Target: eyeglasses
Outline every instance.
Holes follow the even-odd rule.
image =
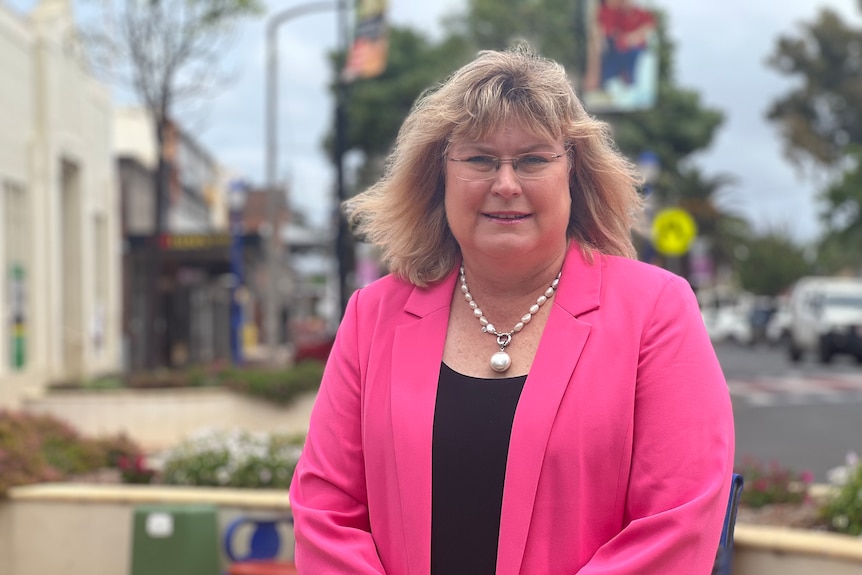
[[[549,152],[529,152],[509,158],[502,158],[491,155],[475,155],[464,158],[457,158],[447,157],[448,161],[453,162],[452,173],[456,178],[466,181],[484,181],[494,179],[502,163],[510,163],[513,169],[520,178],[527,179],[537,179],[549,176],[549,168],[552,163],[566,155]]]

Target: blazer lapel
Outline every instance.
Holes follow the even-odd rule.
[[[416,317],[416,321],[406,322],[396,329],[392,352],[391,407],[395,453],[397,485],[400,494],[404,539],[411,575],[426,575],[430,573],[431,551],[432,432],[438,382],[455,276],[454,272],[442,282],[427,289],[415,288],[405,307],[405,312]]]
[[[601,282],[601,255],[595,253],[596,261],[592,265],[583,260],[579,246],[575,245],[570,250],[563,268],[560,285],[554,297],[552,309],[516,411],[510,443],[502,508],[497,567],[497,575],[518,575],[522,563],[540,475],[550,435],[561,401],[571,379],[589,334],[590,326],[576,317],[598,307]]]

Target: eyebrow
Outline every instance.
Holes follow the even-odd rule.
[[[493,145],[480,142],[467,142],[455,145],[450,148],[450,152],[460,153],[473,152],[478,152],[484,155],[500,156],[495,150]],[[514,153],[515,156],[529,153],[537,151],[545,151],[555,153],[561,153],[554,149],[554,144],[547,142],[542,142],[529,145]]]

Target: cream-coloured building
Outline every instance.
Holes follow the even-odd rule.
[[[69,48],[74,19],[70,0],[40,0],[29,15],[20,15],[0,0],[0,271],[0,406],[15,406],[22,395],[39,391],[49,381],[86,377],[119,370],[121,361],[120,324],[120,259],[119,208],[111,139],[112,111],[110,92],[88,74]]]

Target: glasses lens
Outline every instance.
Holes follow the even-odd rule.
[[[518,176],[524,179],[535,179],[546,177],[549,173],[548,169],[552,163],[563,157],[563,155],[550,152],[532,152],[519,155],[512,158],[500,158],[489,155],[478,155],[461,158],[450,158],[450,168],[454,176],[465,181],[483,181],[493,179],[496,175],[502,163],[510,163]]]

